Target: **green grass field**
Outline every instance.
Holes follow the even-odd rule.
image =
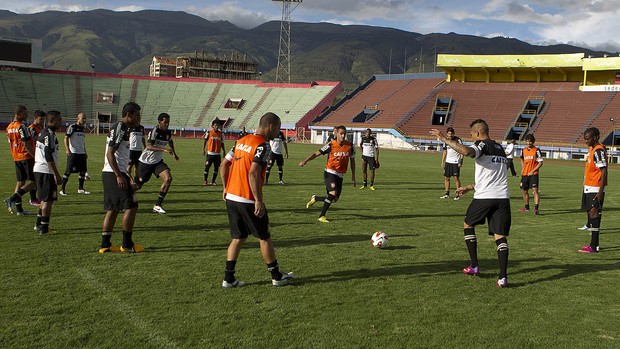
[[[546,161],[541,171],[541,216],[516,211],[522,204],[517,178],[510,178],[513,216],[510,234],[509,289],[495,288],[498,270],[495,244],[483,225],[477,228],[482,276],[468,277],[459,272],[469,261],[463,237],[462,221],[472,193],[458,201],[438,199],[444,193],[440,154],[382,150],[375,191],[354,189],[347,174],[341,200],[328,211],[329,225],[317,222],[321,204],[306,210],[305,204],[312,194],[323,194],[322,172],[326,157],[318,158],[301,169],[296,163],[320,147],[316,145],[289,145],[290,157],[285,164],[285,186],[271,184],[264,189],[278,259],[283,270],[295,272],[296,278],[289,287],[273,288],[255,238],[249,238],[237,265],[237,277],[249,284],[239,289],[221,289],[229,236],[225,205],[221,199],[221,187],[202,187],[203,159],[199,151],[202,140],[176,140],[180,163],[165,155],[175,180],[163,205],[168,215],[150,213],[161,182],[154,177],[138,195],[140,206],[133,239],[147,248],[141,255],[98,254],[103,213],[100,173],[103,162],[104,137],[88,136],[91,196],[77,195],[77,176],[73,174],[67,188],[70,195],[54,203],[50,234],[41,238],[33,229],[35,217],[14,216],[0,210],[0,348],[114,348],[414,348],[620,348],[620,221],[619,168],[612,167],[602,223],[601,254],[581,255],[577,248],[590,242],[587,233],[576,230],[585,223],[585,214],[580,212],[582,161]],[[16,177],[7,145],[0,148],[0,192],[3,198],[12,193]],[[390,247],[381,251],[372,247],[369,236],[378,229],[390,234]],[[467,158],[462,175],[465,184],[473,181],[473,161]],[[121,239],[119,219],[112,242],[118,245]],[[358,155],[358,187],[362,178]]]

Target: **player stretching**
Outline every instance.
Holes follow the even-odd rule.
[[[271,275],[273,286],[284,286],[295,277],[293,273],[280,272],[269,230],[269,220],[262,192],[268,156],[270,151],[268,141],[276,137],[280,129],[281,123],[280,119],[276,114],[266,113],[261,118],[255,134],[246,136],[238,140],[235,146],[226,156],[220,169],[224,186],[223,197],[226,202],[232,240],[227,251],[226,266],[222,288],[240,287],[246,284],[235,278],[235,266],[242,246],[250,234],[258,238],[261,254]]]
[[[271,150],[267,167],[265,184],[268,184],[271,169],[275,162],[278,167],[279,180],[279,184],[285,184],[283,180],[283,169],[284,159],[282,150],[283,146],[285,150],[285,158],[288,159],[288,147],[286,142],[286,138],[283,132],[281,130],[274,139],[270,141],[270,146]]]
[[[370,189],[374,191],[375,170],[379,165],[379,149],[377,141],[375,137],[371,135],[372,129],[368,128],[365,133],[365,134],[361,139],[360,146],[362,149],[362,158],[363,186],[358,189],[365,189],[367,186],[367,168],[370,167],[371,172],[371,176]]]
[[[324,223],[330,223],[326,217],[326,213],[332,203],[334,203],[338,200],[342,190],[344,176],[346,173],[350,158],[350,164],[353,186],[356,187],[355,172],[355,149],[353,145],[345,139],[346,135],[346,128],[343,126],[338,126],[336,132],[336,140],[331,141],[299,163],[302,168],[308,162],[322,155],[329,154],[324,173],[324,181],[326,186],[327,196],[321,197],[312,194],[310,201],[305,205],[308,209],[317,201],[324,201],[322,210],[318,220]]]
[[[87,162],[88,156],[86,152],[85,139],[85,130],[86,118],[84,113],[80,112],[77,116],[77,121],[67,128],[64,140],[65,147],[66,149],[67,161],[65,172],[63,176],[62,184],[61,195],[66,196],[66,185],[70,177],[71,173],[79,173],[78,182],[78,189],[77,193],[87,195],[91,193],[84,189],[85,175],[87,171]]]
[[[42,131],[37,140],[35,155],[34,173],[36,180],[39,198],[41,202],[34,229],[41,235],[48,234],[53,202],[57,200],[58,194],[58,184],[62,183],[62,178],[59,173],[57,168],[58,160],[58,149],[59,151],[58,141],[55,134],[55,130],[60,126],[62,120],[60,112],[56,111],[49,111],[47,114],[47,125]]]
[[[208,176],[211,165],[215,166],[211,182],[211,185],[215,186],[220,164],[221,164],[221,157],[225,155],[225,147],[223,139],[223,135],[219,128],[220,127],[219,120],[215,119],[212,123],[212,129],[206,133],[202,149],[203,157],[206,151],[206,160],[204,174],[204,180],[203,185],[208,185]]]
[[[444,144],[444,150],[442,154],[442,168],[444,172],[444,182],[445,194],[439,198],[444,199],[449,198],[450,188],[450,177],[455,177],[455,184],[457,189],[461,186],[460,175],[460,171],[463,161],[463,155],[459,153],[447,144]],[[454,130],[452,127],[448,127],[446,133],[449,139],[462,144],[462,140],[458,137],[454,135]],[[455,196],[453,200],[459,200],[461,196]]]
[[[28,112],[26,106],[18,105],[15,109],[13,122],[8,125],[6,131],[11,151],[15,164],[17,181],[15,188],[15,192],[11,197],[7,197],[4,201],[9,212],[13,214],[22,215],[28,215],[28,212],[23,210],[22,203],[22,196],[34,188],[36,188],[36,184],[33,171],[34,161],[34,152],[31,141],[31,133],[23,122],[27,120]]]
[[[129,155],[129,128],[139,126],[141,117],[140,106],[132,101],[123,106],[121,121],[111,126],[106,142],[105,161],[102,176],[104,200],[104,207],[106,214],[102,226],[102,240],[99,253],[117,252],[120,250],[110,242],[118,213],[123,210],[122,229],[123,236],[120,251],[126,253],[132,252],[136,253],[144,251],[143,247],[134,243],[132,237],[138,203],[134,195],[134,189],[131,183],[131,179],[125,171],[128,167]]]
[[[471,261],[470,265],[462,271],[468,275],[480,275],[480,270],[477,255],[477,242],[475,232],[475,226],[481,224],[488,220],[488,226],[489,234],[494,236],[497,249],[500,271],[496,285],[501,288],[508,287],[507,277],[508,251],[507,237],[509,233],[511,222],[510,203],[507,176],[506,156],[502,146],[489,138],[489,129],[487,123],[481,119],[476,119],[470,125],[470,133],[475,142],[472,146],[466,146],[448,138],[436,129],[431,130],[431,134],[447,144],[461,154],[475,158],[475,183],[464,187],[457,188],[456,195],[461,196],[471,190],[475,190],[474,197],[468,208],[464,223],[464,235]]]
[[[539,170],[543,164],[543,158],[540,149],[534,146],[535,138],[533,134],[527,134],[524,139],[526,143],[526,147],[522,150],[522,154],[520,158],[522,166],[522,176],[520,184],[524,202],[524,207],[519,209],[520,212],[530,212],[529,198],[529,189],[531,189],[534,195],[534,203],[535,205],[534,212],[537,216],[539,213],[540,196],[539,191]]]
[[[161,178],[163,182],[160,188],[160,192],[156,203],[153,208],[153,212],[161,214],[166,214],[166,212],[161,206],[172,182],[172,178],[169,167],[164,162],[162,156],[163,151],[172,155],[177,162],[180,158],[177,156],[172,138],[172,133],[169,129],[170,115],[166,113],[161,113],[158,117],[158,126],[149,133],[146,147],[139,159],[139,163],[136,176],[134,181],[139,189],[148,181],[153,173],[157,178]],[[167,148],[168,144],[170,148]]]
[[[144,148],[146,148],[145,133],[145,129],[143,125],[139,125],[129,129],[130,154],[130,158],[128,163],[128,167],[126,171],[130,177],[134,177],[138,175],[137,171],[140,157]],[[132,176],[132,169],[134,169],[134,173]]]
[[[600,136],[600,131],[596,128],[592,127],[587,129],[584,133],[583,137],[585,142],[588,147],[588,152],[584,176],[584,186],[582,198],[582,211],[587,212],[588,226],[591,233],[591,240],[590,245],[582,246],[579,252],[585,253],[595,253],[599,251],[599,237],[603,206],[605,191],[607,184],[607,152],[605,146],[599,142]]]

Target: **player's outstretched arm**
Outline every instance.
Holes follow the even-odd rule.
[[[307,163],[308,162],[313,160],[322,154],[321,153],[320,151],[319,151],[317,151],[313,153],[305,159],[300,162],[299,165],[301,167],[305,166]]]
[[[465,156],[470,156],[470,157],[475,155],[475,150],[462,144],[457,141],[450,139],[443,134],[439,130],[435,129],[431,129],[429,133],[448,145],[453,149],[459,153]]]

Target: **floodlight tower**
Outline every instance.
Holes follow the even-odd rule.
[[[276,72],[276,82],[285,82],[290,83],[290,48],[291,44],[290,41],[291,33],[290,20],[291,14],[294,10],[303,0],[271,0],[276,3],[282,3],[282,15],[280,33],[279,47],[278,60]]]

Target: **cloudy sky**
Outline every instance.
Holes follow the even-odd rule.
[[[620,0],[469,0],[459,1],[437,0],[305,0],[293,10],[292,21],[327,22],[342,24],[362,24],[397,28],[424,34],[435,32],[444,33],[452,32],[490,37],[499,36],[511,37],[537,44],[567,43],[615,52],[620,50]],[[227,20],[243,28],[250,28],[270,20],[278,20],[281,16],[281,7],[271,0],[180,0],[172,1],[152,0],[148,1],[136,0],[131,2],[116,0],[0,0],[0,8],[19,13],[32,13],[48,10],[79,11],[99,8],[135,11],[145,9],[181,10],[212,20]]]

